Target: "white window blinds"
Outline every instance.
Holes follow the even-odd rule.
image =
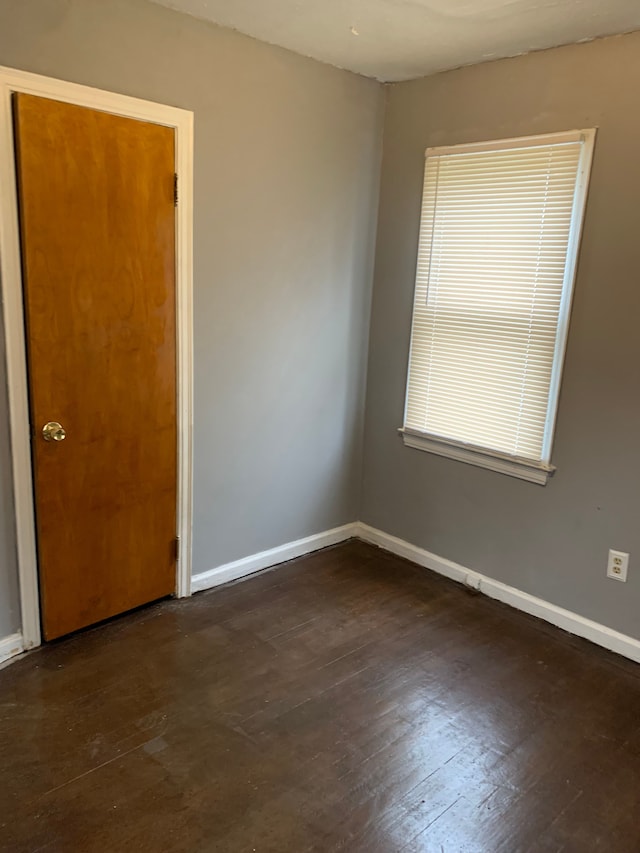
[[[537,462],[548,461],[559,377],[585,190],[584,132],[481,145],[428,150],[426,160],[404,429]]]

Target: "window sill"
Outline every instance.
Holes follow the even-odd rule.
[[[398,432],[402,435],[404,446],[425,451],[503,474],[521,479],[544,486],[555,471],[554,466],[493,452],[470,445],[452,442],[412,430],[400,428]]]

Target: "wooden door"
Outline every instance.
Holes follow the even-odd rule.
[[[14,109],[21,230],[40,587],[44,636],[52,639],[174,592],[177,470],[176,399],[174,129],[21,93],[15,97]],[[58,422],[66,432],[64,440],[45,440],[42,430],[48,422]],[[50,438],[61,438],[55,427]]]

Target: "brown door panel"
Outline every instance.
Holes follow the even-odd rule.
[[[54,638],[175,591],[175,551],[177,466],[176,407],[174,137],[173,129],[21,93],[14,103],[27,337],[40,585],[45,638]],[[44,441],[41,431],[44,423],[58,421],[67,432],[64,441]]]

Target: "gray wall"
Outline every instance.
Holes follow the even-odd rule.
[[[386,120],[369,363],[362,520],[417,545],[631,635],[640,638],[640,410],[640,240],[639,219],[640,195],[639,140],[640,32],[635,34],[467,68],[389,87]],[[599,128],[561,396],[553,460],[559,470],[545,488],[405,447],[396,432],[402,420],[425,147],[594,126]],[[609,547],[632,552],[627,585],[604,578]]]
[[[195,112],[195,418],[194,569],[195,573],[356,519],[360,494],[364,387],[383,99],[380,85],[140,0],[0,0],[0,64],[186,108]],[[11,532],[10,469],[3,451],[0,493],[0,637],[18,628],[15,548]],[[6,435],[5,396],[0,397],[0,422]]]
[[[356,519],[635,636],[640,636],[640,505],[638,437],[640,430],[640,312],[638,215],[640,114],[637,103],[640,63],[640,34],[477,66],[389,87],[367,398],[364,479],[362,469],[363,399],[382,107],[381,86],[139,0],[0,0],[0,63],[195,110],[196,123],[195,202],[195,572]],[[596,125],[600,126],[561,398],[554,456],[559,471],[545,488],[403,447],[396,431],[402,419],[424,147]],[[9,462],[6,444],[0,467],[0,637],[19,628]],[[632,552],[628,585],[604,579],[608,547]],[[0,423],[6,431],[6,401],[0,394]]]

